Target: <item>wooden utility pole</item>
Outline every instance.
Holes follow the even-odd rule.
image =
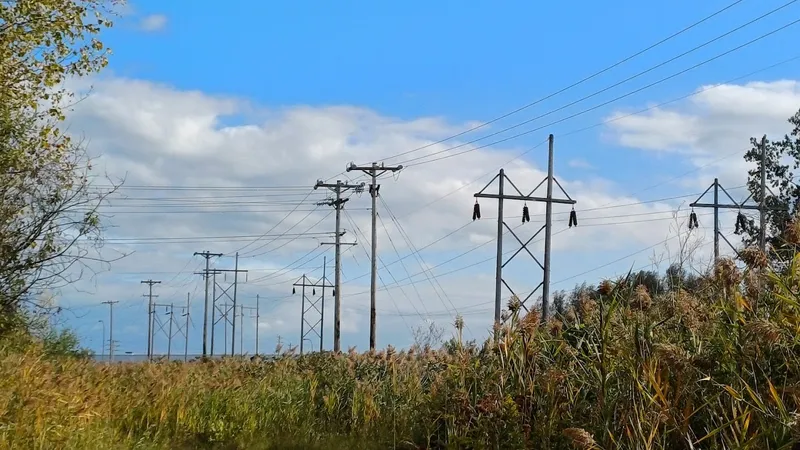
[[[143,295],[148,298],[148,320],[147,353],[148,361],[152,360],[153,346],[153,339],[154,331],[153,333],[154,319],[154,304],[153,299],[159,296],[153,294],[153,285],[162,283],[161,282],[150,279],[148,280],[144,280],[139,283],[143,284],[147,284],[149,289],[148,294]]]
[[[340,352],[340,326],[341,304],[341,245],[357,245],[354,243],[342,243],[340,238],[344,234],[341,231],[341,211],[349,198],[342,198],[342,194],[351,189],[357,193],[363,192],[365,183],[355,184],[348,184],[338,180],[333,184],[325,183],[320,179],[313,188],[317,189],[321,187],[330,189],[335,194],[335,198],[327,201],[317,203],[321,205],[333,206],[335,210],[336,223],[335,228],[335,263],[335,279],[334,296],[335,300],[334,311],[334,352]],[[330,243],[322,243],[322,245],[330,245]]]
[[[377,198],[379,194],[380,186],[377,182],[378,177],[387,172],[394,172],[402,170],[402,165],[386,167],[383,163],[379,166],[377,162],[373,162],[370,166],[358,166],[351,163],[346,170],[349,171],[357,170],[365,173],[371,177],[371,183],[369,187],[372,202],[371,207],[371,274],[370,297],[370,349],[374,351],[376,344],[376,304],[377,282]]]
[[[184,335],[185,340],[184,351],[184,362],[188,361],[188,344],[189,340],[188,335],[190,316],[190,294],[191,293],[187,292],[187,302],[184,315],[185,316]]]
[[[120,302],[118,301],[106,301],[102,304],[109,304],[109,362],[113,362],[114,349],[113,342],[114,344],[113,335],[113,326],[114,322],[113,315],[113,305]]]

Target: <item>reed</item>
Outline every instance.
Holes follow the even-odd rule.
[[[759,264],[740,269],[731,261],[722,261],[694,293],[678,289],[654,296],[625,278],[601,284],[594,296],[584,298],[564,314],[542,325],[536,312],[525,314],[512,302],[510,320],[481,346],[462,341],[457,320],[455,342],[444,349],[386,350],[374,353],[314,354],[298,357],[286,353],[275,361],[253,362],[230,358],[217,361],[171,362],[106,365],[80,359],[46,357],[38,346],[0,348],[0,448],[48,449],[53,448],[394,448],[761,449],[790,449],[800,438],[800,254],[778,274]]]

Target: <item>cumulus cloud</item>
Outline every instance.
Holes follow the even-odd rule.
[[[682,105],[668,108],[655,108],[643,115],[627,116],[627,111],[619,110],[610,115],[607,131],[623,146],[644,151],[665,152],[685,156],[699,171],[701,181],[694,180],[694,187],[703,187],[716,176],[725,184],[738,186],[744,184],[750,166],[741,158],[750,147],[749,138],[765,135],[776,137],[782,136],[792,129],[786,120],[800,109],[800,83],[794,80],[780,80],[771,82],[752,82],[740,85],[732,84],[700,87],[697,93]]]
[[[111,297],[128,303],[130,320],[146,320],[141,279],[153,278],[164,281],[157,288],[161,301],[185,302],[187,291],[192,299],[195,327],[202,323],[203,284],[196,272],[204,267],[204,260],[192,254],[204,250],[225,253],[210,262],[214,268],[233,269],[235,251],[240,249],[239,268],[248,271],[238,289],[239,301],[253,307],[257,294],[262,301],[260,321],[245,315],[243,332],[247,340],[258,330],[276,335],[299,332],[301,297],[291,294],[291,284],[304,275],[320,279],[326,257],[326,278],[333,281],[333,256],[330,245],[334,223],[332,207],[318,205],[332,195],[326,189],[311,189],[318,179],[362,182],[365,176],[344,171],[347,162],[365,163],[375,160],[392,164],[445,149],[458,142],[431,145],[408,156],[390,157],[426,145],[463,129],[465,124],[450,123],[441,118],[396,119],[365,108],[350,106],[268,108],[231,97],[215,96],[139,80],[106,78],[93,81],[93,93],[70,114],[70,126],[88,137],[97,170],[125,180],[125,184],[102,210],[111,229],[106,251],[131,253],[105,273],[65,294],[73,304],[92,304]],[[478,149],[450,160],[445,171],[438,162],[407,167],[395,177],[383,176],[379,207],[380,281],[379,312],[381,343],[406,342],[421,317],[439,317],[449,322],[457,309],[467,317],[467,335],[484,336],[491,323],[494,286],[494,266],[497,201],[481,200],[483,219],[471,222],[473,196],[519,149]],[[619,266],[605,264],[617,257],[622,265],[648,263],[652,252],[676,251],[678,231],[670,229],[677,202],[667,201],[643,203],[636,197],[619,195],[612,180],[583,181],[558,178],[570,196],[578,201],[579,228],[567,228],[569,206],[555,206],[553,277],[563,289]],[[359,244],[343,249],[343,290],[342,323],[343,345],[364,345],[369,303],[369,195],[353,193],[342,214],[343,240]],[[504,276],[519,294],[535,288],[542,276],[535,263],[524,251],[510,263]],[[543,225],[544,203],[529,203],[532,223],[521,225],[521,203],[506,202],[505,218],[521,241],[525,242]],[[547,175],[539,165],[519,159],[505,165],[506,173],[522,191],[530,191]],[[330,336],[333,313],[332,291],[327,291],[325,310],[326,336]],[[511,232],[504,236],[505,257],[511,256],[519,246]],[[647,128],[620,121],[625,134],[638,137]],[[541,233],[529,247],[539,257],[544,246]],[[230,273],[218,277],[217,294],[230,285]],[[647,251],[622,259],[643,246]],[[707,239],[702,229],[696,239]]]

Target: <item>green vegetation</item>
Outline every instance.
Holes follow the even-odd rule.
[[[0,349],[0,448],[392,448],[611,448],[630,449],[717,448],[790,449],[800,438],[800,253],[779,274],[768,269],[766,256],[751,248],[743,253],[748,265],[742,271],[730,260],[720,261],[712,275],[695,279],[691,290],[669,286],[654,296],[632,276],[586,289],[556,318],[542,325],[536,312],[522,316],[512,299],[508,324],[482,346],[461,342],[458,321],[456,337],[441,350],[415,349],[399,353],[390,348],[377,354],[319,354],[297,357],[286,354],[273,363],[237,360],[105,365],[74,358],[44,358],[38,345],[23,352]],[[792,225],[787,234],[796,248],[800,225]]]

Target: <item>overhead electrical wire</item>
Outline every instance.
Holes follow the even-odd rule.
[[[400,311],[399,306],[389,291],[385,289],[386,284],[379,272],[378,275],[378,279],[398,313]],[[415,311],[420,318],[424,320],[424,317],[419,310],[406,293],[404,289],[400,288],[401,293]],[[361,234],[366,241],[366,236],[351,217],[349,213],[345,210],[345,216],[357,232]],[[376,255],[378,260],[380,261],[386,271],[396,284],[397,280],[393,273],[385,265],[379,255]],[[361,247],[364,251],[365,255],[369,260],[370,256],[365,248]],[[419,301],[423,304],[423,300],[418,291],[415,289],[419,297]],[[406,326],[411,330],[408,324],[403,320]]]
[[[603,264],[581,273],[558,281],[550,285],[559,284],[571,280],[622,261],[666,243],[689,233],[689,231],[681,232],[674,236],[669,237],[623,257]],[[492,260],[493,258],[488,259],[471,264],[467,266],[461,267],[442,274],[437,275],[437,277],[454,273],[467,269]],[[463,307],[467,309],[490,304],[494,304],[494,300]],[[446,315],[449,313],[442,310],[438,312],[433,312],[432,315]],[[713,215],[713,211],[708,213],[697,214],[707,216]],[[503,254],[506,255],[513,252],[511,249]],[[555,234],[569,230],[564,229]],[[423,280],[418,280],[413,283],[419,283]],[[543,241],[538,239],[535,243]],[[701,245],[702,246],[707,245],[711,242]],[[387,311],[383,314],[390,314]],[[529,291],[523,293],[526,295]],[[616,223],[608,225],[616,225]]]
[[[741,3],[744,0],[737,0],[730,4],[697,21],[645,48],[619,61],[554,92],[516,109],[475,126],[471,128],[417,148],[393,155],[382,159],[392,159],[434,146],[483,128],[498,121],[523,111],[540,103],[567,91],[595,78],[671,40]]]
[[[740,45],[726,51],[680,71],[636,89],[591,107],[541,126],[521,132],[493,142],[436,158],[432,159],[428,158],[465,146],[483,139],[483,138],[446,149],[440,150],[421,156],[408,159],[398,163],[408,167],[412,167],[435,162],[496,145],[552,126],[580,116],[650,88],[721,58],[792,26],[796,25],[800,19],[791,22]],[[573,105],[583,100],[579,100],[524,122],[527,123]],[[495,135],[508,130],[502,130],[491,135]]]
[[[443,296],[447,301],[456,313],[458,313],[458,309],[448,295],[446,290],[442,287],[437,278],[431,275],[427,269],[427,265],[422,258],[419,250],[417,249],[410,236],[406,233],[404,228],[392,211],[384,197],[380,197],[383,206],[386,211],[397,228],[401,236],[409,247],[424,274],[438,298],[444,304]],[[401,263],[404,267],[405,265],[401,259]],[[437,285],[441,293],[441,295],[437,289]],[[473,332],[468,329],[471,334]]]
[[[289,239],[278,246],[273,248],[256,254],[247,254],[244,258],[251,258],[260,257],[273,252],[285,246],[294,241],[294,239]],[[304,233],[308,232],[315,228],[333,214],[333,211],[330,211],[318,221],[311,225]],[[276,240],[272,239],[247,252],[247,253],[251,253],[262,249]],[[285,232],[291,231],[295,227],[309,217],[314,211],[310,211],[305,217],[288,228]]]

